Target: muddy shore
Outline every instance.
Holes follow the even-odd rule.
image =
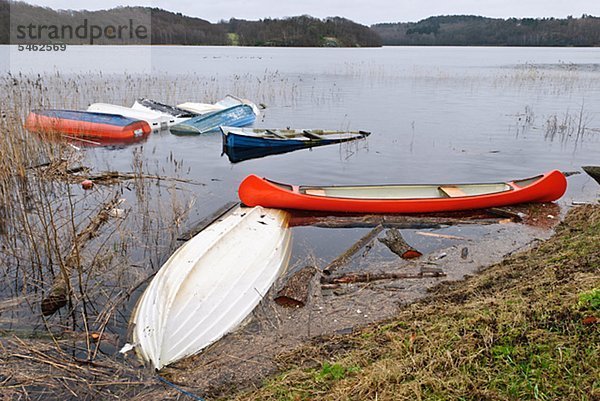
[[[489,399],[533,398],[534,387],[555,399],[582,399],[596,391],[593,383],[598,371],[597,359],[598,325],[581,323],[598,318],[598,310],[578,302],[582,294],[597,292],[600,281],[600,206],[586,206],[571,210],[549,241],[531,243],[531,236],[518,237],[508,230],[513,241],[502,246],[490,238],[470,245],[468,263],[486,267],[481,273],[471,277],[458,267],[465,262],[461,246],[452,245],[432,253],[431,258],[446,255],[436,262],[450,275],[441,284],[438,278],[348,285],[332,295],[314,283],[306,308],[283,309],[266,298],[245,326],[200,354],[164,369],[160,375],[183,389],[207,399],[392,399],[394,393],[405,398],[439,396],[454,398],[476,393]],[[32,399],[82,398],[186,399],[181,393],[157,379],[156,375],[130,355],[100,358],[96,361],[83,360],[64,350],[91,341],[81,333],[34,336],[3,332],[0,340],[2,397]],[[505,352],[532,352],[530,348],[549,349],[548,361],[537,367],[535,377],[526,376],[530,383],[511,390],[506,382],[514,380]],[[553,376],[554,368],[579,371],[571,381]],[[408,261],[402,269],[416,272],[420,262]],[[568,350],[570,358],[555,360],[559,350]],[[490,387],[490,377],[501,384]],[[578,390],[565,391],[576,383]],[[529,250],[512,253],[522,247]]]

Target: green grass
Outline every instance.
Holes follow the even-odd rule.
[[[593,288],[595,289],[579,294],[579,304],[580,308],[587,309],[594,311],[598,311],[600,308],[600,288]]]
[[[427,300],[403,308],[395,319],[371,326],[351,335],[320,339],[281,357],[281,373],[267,380],[261,388],[231,396],[239,400],[553,400],[592,400],[600,398],[599,335],[598,324],[585,321],[591,317],[598,318],[600,271],[600,207],[587,206],[571,212],[554,237],[536,249],[512,257],[465,282],[440,285]]]
[[[239,35],[235,33],[228,33],[227,36],[231,46],[238,46],[239,44]]]

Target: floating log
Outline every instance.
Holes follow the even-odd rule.
[[[416,258],[422,256],[422,253],[417,250],[408,244],[403,238],[400,232],[395,228],[391,228],[386,231],[386,236],[383,238],[378,238],[379,241],[385,245],[394,253],[404,259],[409,259]]]
[[[179,241],[188,241],[215,221],[217,220],[230,211],[240,203],[238,202],[228,202],[220,208],[213,213],[198,222],[194,223],[191,228],[182,234],[176,239]]]
[[[356,216],[350,215],[343,216],[321,215],[309,216],[301,214],[293,214],[290,222],[290,226],[312,226],[324,228],[370,228],[380,225],[385,228],[408,229],[423,229],[440,228],[453,225],[476,224],[480,225],[489,224],[497,224],[501,219],[490,217],[490,214],[479,214],[472,216],[447,217],[427,216],[383,215],[360,215]]]
[[[599,184],[600,184],[600,166],[583,166],[582,169],[589,175]]]
[[[310,285],[314,276],[317,274],[317,269],[313,266],[305,266],[290,277],[280,290],[278,290],[276,295],[273,300],[280,305],[287,307],[301,307],[305,306],[307,301],[310,290]]]
[[[329,275],[333,272],[338,268],[348,262],[351,257],[362,248],[366,245],[372,240],[385,228],[381,225],[377,225],[377,226],[364,236],[362,237],[342,254],[335,259],[331,262],[322,270],[325,275]]]
[[[104,204],[96,215],[83,230],[76,235],[74,239],[69,253],[60,267],[60,273],[55,277],[51,288],[47,296],[42,299],[41,306],[41,311],[44,316],[48,316],[53,314],[67,304],[71,289],[70,279],[72,270],[80,266],[80,253],[86,243],[96,236],[102,225],[106,223],[111,215],[111,211],[120,204],[120,200],[116,196],[114,199]]]
[[[440,269],[436,271],[416,273],[390,272],[368,273],[353,273],[337,276],[323,276],[321,279],[322,288],[330,289],[336,287],[331,287],[331,285],[338,284],[364,283],[382,280],[409,279],[420,279],[426,277],[442,277],[447,275]]]

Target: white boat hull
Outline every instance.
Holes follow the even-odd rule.
[[[94,103],[88,107],[87,111],[108,114],[115,114],[134,119],[145,121],[149,124],[152,130],[159,130],[168,128],[171,117],[167,115],[148,110],[137,110],[132,108],[116,105],[104,103]]]
[[[289,215],[284,211],[259,207],[251,208],[238,208],[211,225],[177,250],[162,267],[142,295],[133,314],[133,340],[139,355],[158,369],[187,356],[193,355],[234,329],[252,312],[278,276],[287,266],[291,250],[291,234],[287,226]]]

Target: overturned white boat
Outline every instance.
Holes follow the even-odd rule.
[[[205,114],[226,109],[235,106],[243,104],[250,106],[256,116],[260,116],[260,111],[256,104],[249,100],[232,95],[227,95],[225,98],[213,104],[209,103],[201,103],[187,102],[177,105],[178,108],[199,114]]]
[[[150,126],[152,130],[158,130],[165,129],[176,123],[174,117],[162,113],[149,110],[139,110],[128,107],[104,103],[93,103],[88,107],[87,111],[99,113],[114,114],[138,120],[146,121]]]
[[[158,369],[182,358],[197,353],[235,328],[247,317],[258,304],[281,272],[288,264],[291,251],[291,235],[288,227],[289,213],[275,209],[237,207],[194,237],[177,250],[160,269],[139,300],[132,318],[134,344],[139,355]]]
[[[199,115],[196,113],[185,110],[150,99],[144,98],[138,98],[131,107],[134,110],[139,110],[166,115],[170,117],[169,123],[169,127],[181,123]]]

